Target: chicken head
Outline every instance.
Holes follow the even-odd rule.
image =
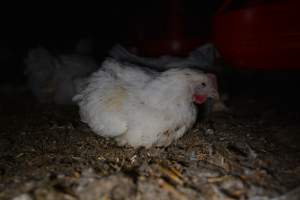
[[[218,89],[217,84],[217,79],[215,75],[210,73],[209,73],[205,75],[207,76],[206,77],[196,83],[195,83],[193,99],[195,103],[199,104],[203,104],[209,97],[213,99],[219,99]]]

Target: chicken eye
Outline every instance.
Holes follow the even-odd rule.
[[[204,87],[206,87],[206,83],[202,82],[201,85]]]

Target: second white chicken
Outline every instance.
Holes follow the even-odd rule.
[[[28,77],[28,81],[29,87],[35,97],[42,103],[70,104],[72,103],[72,98],[77,92],[77,87],[81,87],[81,80],[87,77],[99,67],[96,61],[92,57],[84,55],[77,53],[65,55],[60,55],[56,56],[51,54],[48,50],[42,47],[38,47],[29,51],[28,55],[25,60],[26,68],[26,73]]]

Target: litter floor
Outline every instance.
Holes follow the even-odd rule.
[[[81,123],[76,107],[64,107],[49,105],[39,105],[27,97],[1,98],[0,119],[0,199],[29,200],[54,200],[143,199],[176,199],[181,200],[204,199],[290,199],[300,199],[300,113],[290,105],[272,101],[267,97],[250,97],[246,95],[231,98],[229,102],[229,112],[214,113],[204,120],[199,120],[193,129],[176,142],[167,148],[135,149],[128,147],[119,147],[111,140],[95,135],[85,124]]]

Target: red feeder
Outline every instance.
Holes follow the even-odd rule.
[[[137,49],[137,53],[147,56],[159,56],[169,54],[169,55],[186,56],[191,51],[208,41],[208,31],[202,33],[201,35],[193,33],[190,29],[191,24],[189,22],[191,17],[184,7],[184,0],[165,0],[167,1],[162,1],[158,9],[147,15],[147,13],[139,17],[138,21],[133,21],[130,34],[131,36],[130,43]],[[193,20],[203,24],[199,20],[195,19]],[[201,19],[201,15],[196,17]]]
[[[228,0],[226,3],[214,18],[213,31],[214,33],[213,38],[215,44],[224,58],[226,62],[237,68],[274,69],[300,69],[300,0],[283,0],[265,1],[261,0],[249,1],[238,8],[230,9],[237,1],[232,1]]]

